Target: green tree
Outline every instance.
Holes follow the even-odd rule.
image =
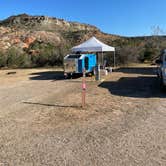
[[[29,67],[31,66],[31,62],[30,58],[27,54],[16,48],[13,47],[11,48],[6,52],[7,56],[7,62],[6,62],[8,67],[16,68],[21,67]]]

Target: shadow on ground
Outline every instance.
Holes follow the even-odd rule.
[[[46,72],[41,72],[33,73],[29,74],[31,75],[30,79],[33,80],[63,80],[64,79],[64,75],[63,71],[48,71]]]
[[[65,80],[64,73],[63,71],[48,71],[46,72],[41,72],[33,73],[29,74],[31,75],[30,79],[33,80],[54,80],[52,81],[61,80]],[[75,75],[72,77],[72,79],[76,79],[80,77],[79,75]]]
[[[128,73],[132,73],[143,74],[137,77],[123,77],[121,78],[117,81],[107,81],[100,84],[99,87],[105,88],[109,90],[112,95],[114,95],[126,97],[145,98],[152,98],[156,97],[165,98],[166,96],[166,92],[161,92],[161,90],[158,78],[154,75],[154,71],[153,68],[134,68],[132,72],[132,70],[130,67],[128,72],[127,68],[121,68],[123,69],[119,69],[119,71]]]
[[[61,80],[66,80],[65,75],[64,77],[64,72],[62,71],[46,71],[48,72],[43,72],[31,73],[30,76],[30,80],[54,80],[52,81]],[[72,79],[77,79],[83,76],[80,74],[73,74]],[[67,78],[67,80],[69,80],[72,78]]]
[[[39,103],[31,102],[23,102],[24,104],[33,105],[37,105],[49,107],[53,107],[66,108],[82,108],[80,106],[66,105],[52,104]]]
[[[120,72],[130,74],[139,74],[148,75],[152,75],[156,74],[156,72],[157,68],[155,67],[125,67],[123,68],[116,69],[113,71],[117,72]]]

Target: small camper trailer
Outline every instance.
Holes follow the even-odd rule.
[[[97,62],[96,61],[96,55],[94,54],[71,54],[67,55],[64,59],[64,75],[67,76],[71,76],[75,74],[82,74],[84,69],[86,70],[86,73],[91,73],[93,72]]]

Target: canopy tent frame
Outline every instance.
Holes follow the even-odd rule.
[[[113,59],[114,63],[114,67],[116,67],[116,52],[115,48],[105,44],[100,41],[94,37],[91,38],[83,43],[79,45],[74,47],[71,49],[73,53],[74,52],[85,52],[92,53],[90,52],[97,53],[102,53],[102,65],[103,63],[103,53],[106,52],[114,52],[113,58],[114,60]]]
[[[116,52],[114,50],[114,61],[113,59],[114,63],[114,69],[116,66]]]

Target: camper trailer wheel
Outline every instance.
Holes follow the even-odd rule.
[[[69,73],[65,73],[64,76],[65,79],[70,79],[71,78],[71,74]]]
[[[91,72],[92,76],[96,75],[95,74],[95,71],[94,70]]]
[[[67,79],[68,75],[67,73],[64,73],[64,79]]]
[[[93,72],[90,72],[85,75],[88,77],[92,77],[93,76]]]

